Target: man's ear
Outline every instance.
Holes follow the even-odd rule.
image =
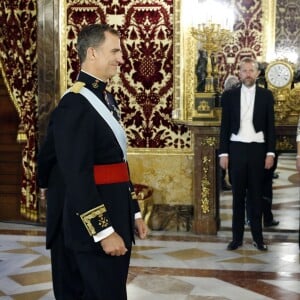
[[[87,52],[86,56],[87,60],[94,60],[95,58],[95,49],[91,47],[89,47],[88,49],[87,47]]]

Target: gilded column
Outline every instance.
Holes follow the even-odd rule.
[[[216,234],[220,224],[219,211],[219,171],[217,155],[216,150],[217,152],[219,137],[219,127],[215,126],[189,126],[193,133],[194,153],[194,165],[193,188],[193,208],[194,206],[193,231],[197,234]]]

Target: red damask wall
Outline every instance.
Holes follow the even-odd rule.
[[[33,220],[37,220],[36,183],[35,176],[36,168],[37,126],[37,54],[36,50],[37,38],[37,17],[36,0],[22,0],[18,1],[12,0],[1,0],[0,5],[0,65],[7,88],[15,108],[18,113],[20,121],[20,129],[19,133],[25,133],[19,136],[23,142],[22,159],[22,167],[23,171],[22,182],[22,187],[20,188],[21,198],[21,214],[27,218]]]
[[[262,19],[263,15],[262,8],[262,0],[236,0],[234,5],[235,11],[234,38],[234,43],[227,44],[223,49],[223,51],[218,53],[219,74],[220,88],[222,90],[224,81],[229,74],[233,74],[238,75],[238,65],[240,60],[245,56],[259,59],[263,56],[262,41],[263,20]]]
[[[125,63],[121,68],[121,72],[118,79],[113,81],[111,88],[120,104],[123,123],[126,129],[129,145],[138,148],[185,148],[190,147],[190,140],[188,131],[186,127],[174,124],[171,119],[173,92],[173,0],[157,1],[115,1],[109,0],[100,2],[96,0],[82,1],[69,0],[67,6],[67,27],[68,73],[69,85],[75,80],[79,67],[75,46],[77,33],[83,25],[96,22],[108,23],[116,28],[121,33],[122,41],[122,46]]]

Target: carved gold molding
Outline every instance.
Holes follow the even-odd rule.
[[[174,18],[173,22],[174,26],[174,83],[173,108],[180,111],[178,119],[181,120],[192,120],[192,116],[194,93],[194,82],[196,58],[195,56],[196,44],[196,40],[187,32],[182,19],[183,4],[182,0],[174,0]]]
[[[196,54],[196,40],[187,32],[182,20],[183,0],[174,0],[174,21],[173,19],[174,27],[174,85],[173,108],[180,111],[178,120],[191,121],[195,94],[195,76]]]
[[[208,137],[206,138],[201,141],[201,145],[204,146],[208,146],[212,147],[216,146],[217,142],[216,138],[214,137]]]
[[[269,62],[272,58],[275,52],[275,37],[276,15],[276,0],[262,0],[262,7],[263,15],[262,19],[263,25],[262,44],[263,50],[262,61],[264,61]]]
[[[207,156],[204,156],[203,159],[203,166],[202,170],[203,174],[203,178],[201,182],[201,209],[203,214],[206,214],[210,212],[209,204],[210,200],[209,201],[210,191],[210,183],[208,179],[208,175],[207,175],[209,171],[209,167],[211,163],[211,159]]]
[[[299,113],[300,113],[300,85],[295,84],[295,85],[294,89],[292,89],[289,96],[290,96],[288,102],[288,107],[289,107],[295,111]]]
[[[60,83],[60,97],[64,94],[67,88],[67,20],[66,16],[67,6],[67,1],[63,0],[59,0],[59,20],[58,24],[59,42],[59,50],[60,55],[58,65],[59,63],[60,75],[59,81]],[[59,102],[59,99],[54,100]]]
[[[148,155],[169,155],[167,156],[174,155],[192,155],[193,157],[194,153],[192,148],[188,149],[184,149],[168,148],[138,148],[128,147],[128,155],[138,154],[139,155],[147,154]]]
[[[182,82],[183,74],[183,70],[181,67],[183,62],[181,61],[183,44],[183,37],[181,33],[182,32],[181,25],[181,0],[174,0],[174,4],[173,23],[174,29],[173,52],[174,61],[173,70],[174,75],[173,94],[173,109],[183,112],[186,110],[183,107],[183,101],[181,101],[182,97],[183,87],[183,80]],[[180,118],[182,119],[182,114],[180,114]]]

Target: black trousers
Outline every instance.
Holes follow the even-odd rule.
[[[229,154],[229,169],[232,187],[233,203],[232,208],[233,212],[232,225],[232,233],[234,241],[242,242],[244,233],[245,207],[245,200],[247,195],[248,208],[251,216],[250,222],[252,237],[255,242],[259,243],[263,243],[262,226],[262,201],[264,172],[264,168],[266,153],[264,143],[249,143],[231,142]]]
[[[266,223],[271,223],[274,219],[272,211],[273,195],[273,176],[275,171],[277,167],[278,159],[278,155],[276,154],[272,168],[268,169],[264,169],[263,191],[262,202],[262,212],[263,222]],[[246,199],[246,204],[247,220],[250,220],[251,218],[250,210],[248,206],[248,202]]]
[[[127,300],[126,284],[129,266],[131,248],[124,256],[110,256],[105,254],[99,243],[99,252],[95,251],[76,251],[66,248],[64,245],[63,233],[61,229],[51,247],[51,254],[52,276],[54,295],[57,300]]]
[[[273,195],[273,179],[274,171],[276,170],[277,166],[278,159],[278,155],[276,155],[274,159],[274,163],[271,169],[265,169],[264,173],[263,194],[263,208],[262,206],[263,212],[263,219],[264,223],[269,223],[273,221],[272,205]]]

